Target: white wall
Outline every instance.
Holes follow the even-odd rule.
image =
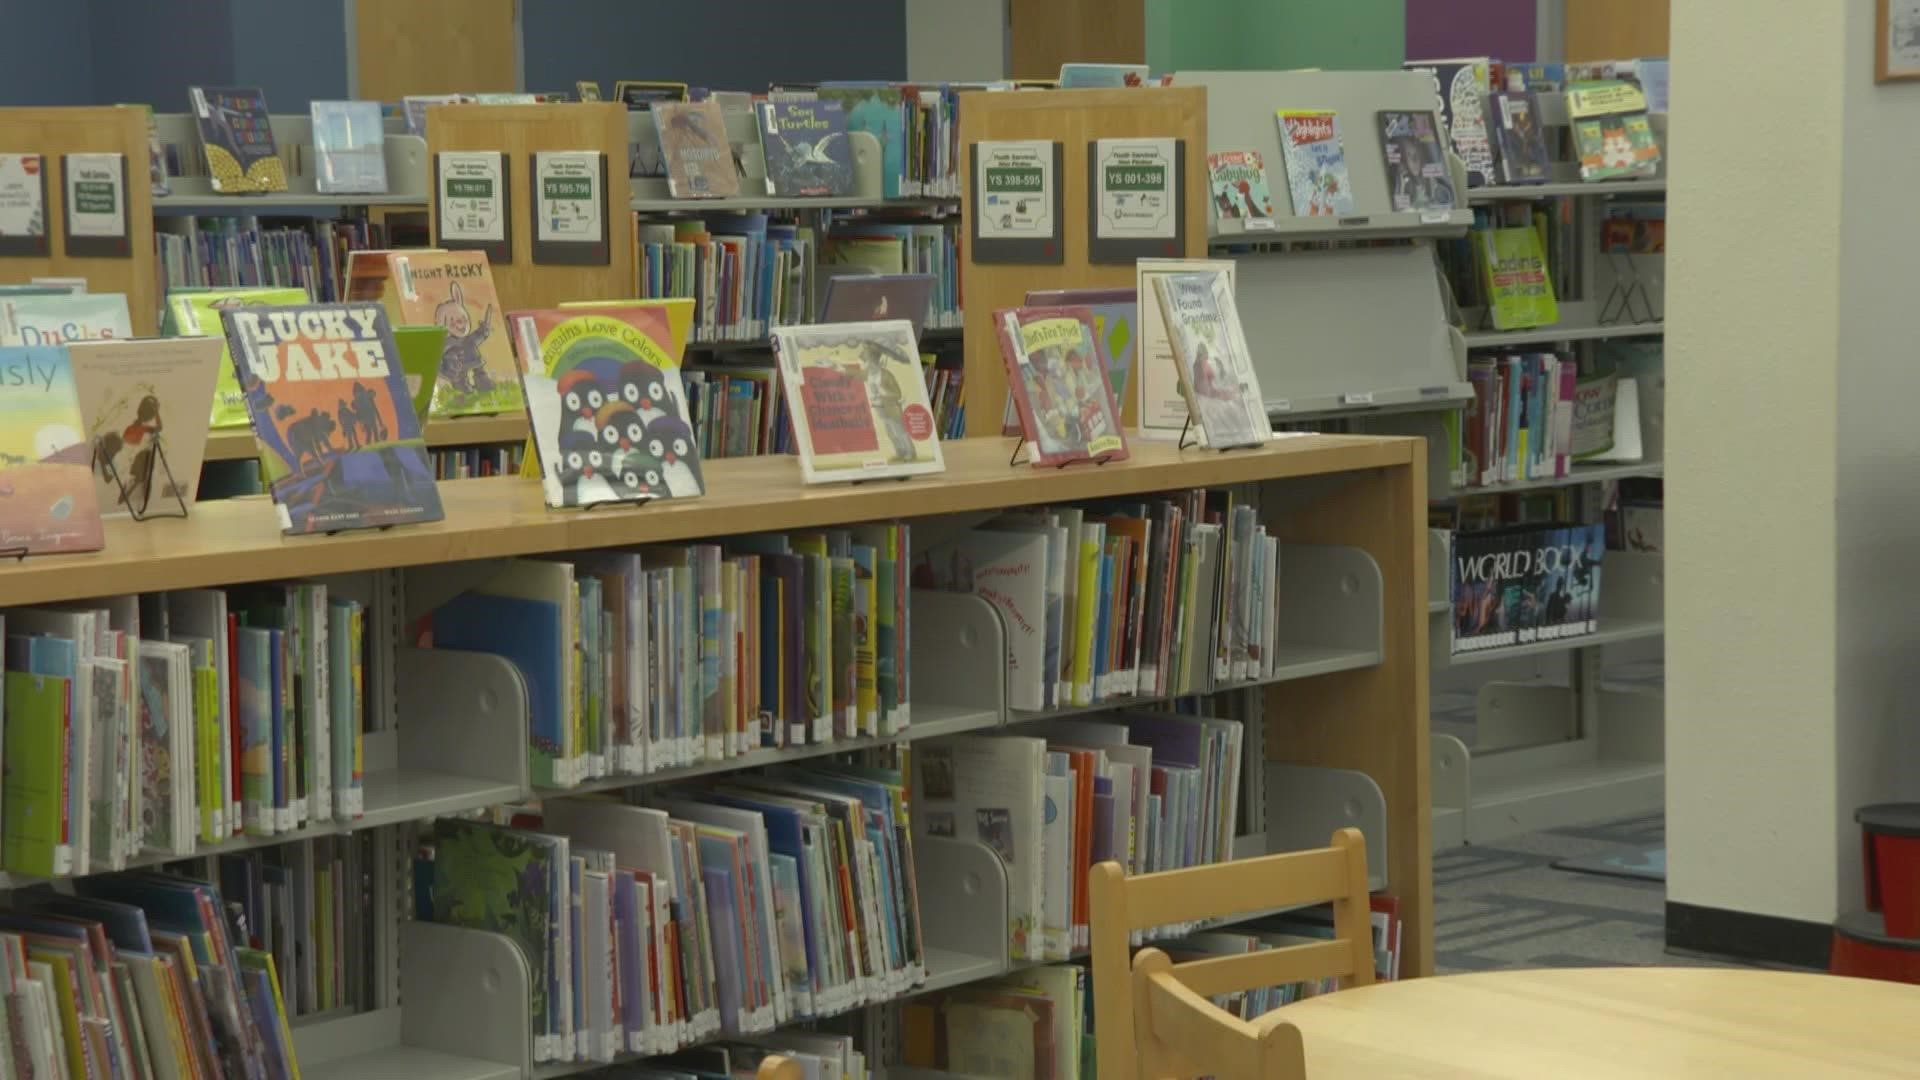
[[[922,82],[998,80],[1006,77],[1007,53],[1007,19],[1006,0],[906,0],[907,46],[907,80]]]

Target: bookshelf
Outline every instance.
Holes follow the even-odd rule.
[[[413,822],[539,795],[528,783],[525,688],[515,666],[493,656],[407,647],[408,626],[500,558],[826,527],[909,516],[930,541],[1003,508],[1234,484],[1248,493],[1284,542],[1283,662],[1269,681],[1222,686],[1223,714],[1247,720],[1245,751],[1254,819],[1234,844],[1236,855],[1317,845],[1334,823],[1367,829],[1374,882],[1401,897],[1409,974],[1432,972],[1425,617],[1424,446],[1412,439],[1308,435],[1229,455],[1140,442],[1131,460],[1088,472],[1044,471],[1006,465],[1008,440],[987,437],[948,444],[947,472],[901,484],[798,488],[788,458],[727,459],[708,465],[706,498],[585,514],[547,512],[534,485],[512,477],[440,483],[447,519],[423,526],[313,538],[283,538],[265,499],[241,498],[197,505],[190,519],[108,522],[106,550],[0,565],[0,592],[10,605],[50,604],[99,596],[300,577],[328,581],[368,602],[374,655],[392,658],[376,689],[380,734],[368,736],[367,816],[347,824],[324,823],[294,837],[242,838],[193,857],[347,831],[371,833],[383,854],[375,870],[377,932],[388,962],[373,1009],[354,1016],[321,1015],[295,1029],[303,1076],[464,1080],[564,1076],[591,1068],[586,1062],[534,1066],[527,1026],[531,977],[520,951],[498,935],[411,920],[407,903]],[[1005,634],[998,611],[980,597],[915,591],[912,651],[941,661],[916,668],[912,724],[896,735],[752,752],[725,761],[608,780],[563,793],[631,788],[874,746],[1027,724],[1065,713],[1009,714],[1005,694]],[[924,992],[1017,970],[1006,954],[1006,871],[985,843],[934,838],[915,857],[929,965]]]

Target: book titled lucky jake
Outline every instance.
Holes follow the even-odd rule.
[[[908,476],[945,470],[929,404],[915,339],[908,320],[897,320],[774,328],[773,337],[781,380],[793,413],[793,424],[806,483],[822,483]]]
[[[295,535],[440,520],[444,515],[425,446],[385,311],[377,303],[356,303],[252,307],[223,311],[222,317],[235,368],[261,452],[261,462],[285,532]]]
[[[100,550],[105,542],[89,465],[90,455],[68,350],[63,346],[0,347],[0,554],[33,554]]]
[[[1124,460],[1128,454],[1116,400],[1107,372],[1108,365],[1092,311],[1079,307],[1005,309],[994,314],[1010,391],[1019,413],[1022,434],[1034,446],[1029,458],[1035,467],[1066,465],[1079,460]]]

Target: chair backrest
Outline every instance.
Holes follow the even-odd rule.
[[[1249,1023],[1220,1009],[1179,980],[1167,955],[1156,948],[1146,948],[1136,955],[1131,980],[1133,1017],[1137,1038],[1133,1068],[1137,1074],[1158,1080],[1206,1075],[1224,1080],[1305,1080],[1304,1049],[1298,1029],[1287,1022],[1278,1010]]]
[[[1365,843],[1358,829],[1346,828],[1334,832],[1330,847],[1129,877],[1115,861],[1099,864],[1090,871],[1090,936],[1098,1058],[1103,1080],[1139,1080],[1137,1016],[1140,1006],[1129,960],[1130,933],[1163,925],[1332,901],[1335,937],[1330,940],[1176,964],[1146,974],[1171,1015],[1181,1015],[1180,998],[1167,981],[1152,978],[1158,972],[1183,987],[1204,1005],[1210,996],[1316,979],[1337,978],[1342,989],[1372,983],[1374,968]],[[1270,1039],[1270,1025],[1256,1024],[1247,1029]],[[1176,1038],[1187,1029],[1167,1027]]]

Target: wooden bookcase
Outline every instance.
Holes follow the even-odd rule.
[[[153,200],[147,165],[147,126],[145,110],[131,106],[93,107],[0,108],[0,147],[9,152],[41,154],[46,172],[45,202],[49,255],[38,257],[0,257],[0,280],[23,282],[34,276],[86,277],[93,292],[125,294],[135,335],[156,334],[159,303],[154,241]],[[124,156],[128,255],[113,257],[78,257],[67,255],[64,234],[64,192],[61,180],[61,158],[68,153],[116,153]]]

